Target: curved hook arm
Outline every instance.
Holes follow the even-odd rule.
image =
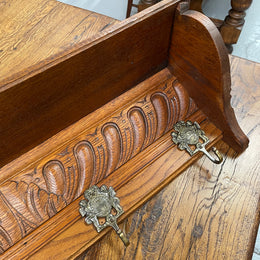
[[[122,229],[117,229],[119,230],[116,230],[116,232],[122,241],[124,243],[125,247],[129,246],[130,243],[128,239],[124,233],[124,232],[120,230]]]
[[[201,147],[199,150],[205,154],[213,163],[220,164],[223,160],[223,158],[219,151],[214,147],[212,147],[212,150],[217,157],[217,159],[214,158],[205,148],[206,147]]]

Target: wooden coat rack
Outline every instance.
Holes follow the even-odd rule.
[[[239,153],[245,150],[249,141],[238,125],[230,101],[230,73],[228,55],[220,34],[212,22],[202,14],[195,11],[190,11],[186,2],[165,0],[130,18],[105,29],[90,41],[76,46],[67,53],[56,56],[13,78],[0,88],[1,124],[4,128],[0,131],[2,144],[0,148],[1,161],[0,178],[1,257],[6,259],[25,258],[39,259],[40,255],[51,255],[58,259],[77,256],[111,229],[106,229],[98,234],[94,228],[85,224],[79,213],[79,202],[83,197],[84,190],[95,184],[113,186],[125,212],[119,219],[124,218],[166,185],[184,169],[194,162],[200,155],[190,156],[177,148],[171,141],[170,134],[173,124],[180,120],[198,121],[211,140],[210,147],[222,139]],[[58,240],[61,245],[59,253],[55,247]]]

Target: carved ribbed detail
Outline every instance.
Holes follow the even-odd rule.
[[[186,115],[185,119],[192,115],[194,113],[198,110],[198,108],[195,103],[191,98],[189,101],[189,108]]]
[[[151,111],[148,112],[147,115],[148,126],[147,131],[148,132],[146,140],[147,140],[147,144],[146,142],[145,147],[149,146],[151,144],[155,141],[155,137],[157,128],[157,118],[155,114],[153,106],[152,105]]]
[[[169,123],[169,119],[171,115],[171,111],[170,109],[169,102],[166,95],[162,93],[156,93],[151,96],[151,101],[155,109],[157,117],[157,127],[156,138],[157,138],[163,135],[165,132]]]
[[[43,176],[45,180],[45,182],[47,186],[47,192],[52,193],[58,195],[63,195],[65,192],[65,172],[64,167],[61,162],[57,161],[50,161],[44,166],[43,171]]]
[[[90,185],[88,184],[96,183],[95,176],[95,170],[94,172],[95,166],[95,156],[94,151],[92,146],[89,142],[83,141],[77,144],[74,148],[74,154],[76,158],[77,162],[77,169],[79,173],[80,171],[78,182],[77,193],[74,195],[77,197]]]
[[[5,250],[25,236],[77,198],[91,185],[95,184],[110,174],[139,153],[171,129],[176,121],[184,119],[196,110],[182,86],[173,80],[169,80],[160,86],[155,87],[145,94],[140,95],[139,99],[113,115],[107,114],[107,118],[102,118],[102,122],[91,126],[90,122],[86,121],[86,130],[73,137],[71,141],[44,158],[40,162],[33,163],[25,170],[17,174],[13,172],[14,178],[3,183],[0,187],[0,253]]]
[[[3,248],[7,246],[5,245],[9,246],[12,246],[13,244],[12,240],[10,236],[2,226],[0,226],[0,238],[1,236],[0,245],[0,254],[4,252],[4,249]]]
[[[132,152],[132,156],[133,156],[140,152],[143,146],[145,140],[148,134],[147,133],[147,129],[148,129],[146,117],[145,118],[144,111],[139,107],[132,107],[134,108],[130,109],[128,117],[132,127],[133,133],[133,146],[131,150]]]
[[[98,177],[99,175],[99,180],[103,179],[106,175],[107,163],[108,162],[107,159],[108,158],[107,153],[108,152],[107,149],[105,149],[103,144],[99,144],[96,149],[97,153],[97,158],[96,165],[95,165],[97,170],[96,173]]]
[[[107,151],[108,155],[107,162],[106,176],[116,169],[119,163],[120,159],[122,155],[122,137],[119,129],[117,125],[113,123],[106,123],[102,129],[102,133],[105,141],[107,145]]]
[[[124,144],[122,152],[123,155],[122,158],[123,163],[125,163],[132,157],[133,145],[134,133],[133,135],[131,127],[125,127],[123,131],[123,136],[122,134],[123,140],[123,144]]]
[[[183,86],[181,84],[177,83],[175,87],[176,94],[176,101],[178,105],[177,104],[178,110],[178,120],[183,120],[185,119],[189,109],[189,106],[186,105],[190,103],[189,98],[187,95],[183,95],[184,90],[185,91]]]

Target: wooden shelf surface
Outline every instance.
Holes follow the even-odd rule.
[[[55,0],[30,0],[21,2],[13,0],[0,2],[0,59],[0,86],[7,84],[18,77],[21,77],[32,70],[34,66],[40,63],[44,65],[47,61],[60,54],[68,52],[76,45],[87,40],[110,25],[114,24],[116,20],[90,11],[78,8],[61,3]]]
[[[249,147],[245,152],[238,156],[234,150],[221,141],[215,146],[224,154],[224,162],[220,165],[215,165],[206,158],[202,157],[175,179],[152,199],[128,217],[121,226],[125,229],[131,243],[127,249],[123,248],[121,241],[111,232],[104,237],[79,257],[77,260],[92,259],[142,259],[251,259],[259,223],[260,171],[260,157],[259,142],[260,130],[259,126],[260,120],[260,65],[231,55],[232,102],[239,124],[249,138]]]
[[[218,166],[203,157],[200,161],[195,162],[199,155],[191,158],[173,146],[169,137],[169,126],[161,113],[165,112],[171,115],[177,112],[176,107],[180,106],[179,119],[187,119],[198,120],[209,134],[213,145],[222,138],[222,133],[206,117],[190,100],[188,95],[181,91],[183,103],[167,107],[167,94],[169,100],[174,99],[157,80],[164,79],[165,87],[177,84],[177,90],[173,90],[174,95],[179,95],[179,89],[185,89],[173,77],[174,73],[166,68],[160,72],[145,85],[149,98],[135,100],[139,92],[141,98],[144,86],[140,83],[138,92],[132,92],[132,99],[125,94],[108,105],[98,117],[93,113],[63,131],[0,169],[3,201],[15,191],[18,195],[10,200],[26,203],[25,216],[39,210],[40,216],[34,216],[37,221],[33,224],[25,219],[21,218],[21,225],[14,224],[10,230],[11,239],[3,233],[5,248],[9,248],[4,254],[4,258],[23,258],[31,255],[31,259],[64,259],[71,255],[80,259],[173,259],[199,258],[204,259],[246,259],[251,255],[259,219],[259,196],[260,192],[259,163],[260,152],[257,148],[259,133],[259,101],[260,65],[232,57],[232,104],[235,109],[240,124],[251,140],[249,148],[239,156],[223,142],[218,143],[217,147],[224,155],[224,163]],[[83,47],[92,36],[117,22],[111,18],[62,4],[54,0],[38,1],[27,1],[23,6],[11,0],[0,3],[0,28],[2,37],[0,41],[0,91],[6,91],[5,86],[19,85],[19,80],[32,79],[33,73],[52,62],[75,52],[79,46]],[[134,109],[126,107],[136,101],[134,108],[149,101],[141,110],[147,112],[147,118],[151,119],[150,108],[158,120],[155,130],[149,131],[145,134],[137,124],[133,130],[144,135],[133,146],[137,150],[126,149],[125,160],[131,157],[130,170],[124,166],[122,154],[107,162],[100,156],[104,162],[103,169],[94,179],[94,183],[113,185],[127,214],[121,217],[121,225],[130,239],[131,244],[126,250],[115,234],[107,229],[98,236],[91,226],[87,227],[76,211],[83,187],[71,194],[66,193],[62,186],[48,185],[48,179],[52,174],[48,175],[48,163],[61,160],[67,168],[67,179],[71,164],[67,148],[73,154],[83,141],[87,122],[104,123],[103,127],[97,125],[92,137],[98,132],[99,138],[92,140],[98,150],[98,140],[105,136],[103,130],[108,126],[108,137],[114,129],[107,123],[128,114]],[[142,16],[138,15],[115,27],[117,34],[123,28],[131,28],[139,18],[141,24],[147,24],[147,31],[154,24],[148,19],[153,11],[157,13],[151,20],[163,24],[163,29],[153,33],[157,36],[162,32],[158,40],[158,46],[152,45],[154,49],[162,47],[161,40],[165,43],[160,58],[148,57],[157,64],[162,63],[167,55],[168,43],[164,36],[170,34],[171,22],[177,2],[167,0],[160,3]],[[195,19],[201,27],[193,26],[197,30],[207,32],[190,50],[191,63],[197,59],[207,61],[207,55],[198,55],[198,48],[209,42],[213,43],[212,53],[219,54],[214,48],[221,46],[220,42],[214,42],[215,37],[219,39],[208,20],[197,14],[187,12],[191,26]],[[41,193],[43,197],[50,196],[53,203],[57,197],[57,212],[45,211],[40,207],[35,209],[33,196]],[[173,27],[176,33],[190,35],[185,25],[178,15],[179,26]],[[171,63],[178,61],[182,52],[182,41],[177,40],[177,49],[171,53],[176,54]],[[160,95],[155,95],[158,111],[152,97],[155,93],[150,92],[150,82],[158,84]],[[11,223],[13,209],[10,205],[3,203],[10,212],[2,215],[4,220]],[[106,122],[102,116],[119,112],[124,107],[125,111]],[[220,82],[225,72],[215,70],[216,82]],[[173,182],[174,177],[193,163],[195,163]],[[228,58],[224,63],[219,63],[220,69],[228,68]],[[18,239],[16,229],[19,225],[21,233],[26,232]],[[135,63],[133,67],[138,71],[144,67],[141,61],[138,68]],[[141,205],[162,189],[160,193],[141,207]],[[215,63],[211,63],[202,72],[212,69]],[[103,36],[104,40],[110,39],[109,30]],[[116,148],[122,153],[122,139]],[[65,205],[59,202],[60,195],[66,201]],[[31,194],[25,200],[21,194]],[[135,120],[143,117],[135,113]],[[20,223],[20,212],[15,222]],[[166,15],[160,11],[166,6]],[[68,147],[61,145],[61,138]],[[49,168],[51,173],[57,165]],[[146,79],[150,69],[144,73]],[[119,107],[114,111],[115,105],[116,101]],[[108,142],[102,145],[110,147]],[[13,12],[19,8],[21,12]],[[221,58],[226,56],[221,52]],[[179,69],[178,76],[182,75]],[[22,193],[30,188],[29,192]]]

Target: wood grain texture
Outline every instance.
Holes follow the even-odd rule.
[[[177,2],[168,0],[154,6],[144,12],[103,30],[91,38],[68,47],[63,52],[59,52],[26,69],[6,82],[0,85],[0,122],[1,126],[0,131],[1,142],[0,149],[0,165],[2,166],[70,125],[129,89],[160,69],[166,66],[168,57],[169,42],[174,12]],[[55,45],[60,43],[53,40]],[[47,13],[47,17],[51,16]]]
[[[232,9],[227,10],[228,15],[225,18],[225,20],[216,19],[216,18],[209,17],[220,31],[221,35],[229,53],[232,53],[233,49],[231,45],[237,43],[245,21],[246,11],[250,6],[253,0],[231,0]],[[203,13],[202,6],[204,0],[190,0],[190,5],[189,9],[198,11]],[[157,2],[157,0],[139,0],[138,11],[141,11],[149,7]]]
[[[1,170],[1,176],[13,176],[0,185],[0,211],[6,213],[1,215],[1,231],[0,237],[1,245],[1,252],[3,252],[51,218],[77,198],[89,187],[107,177],[156,141],[171,129],[178,120],[183,120],[193,114],[197,109],[185,90],[170,73],[167,68],[119,98],[117,99],[124,101],[124,108],[115,105],[115,100],[102,108],[103,113],[95,112],[92,117],[96,117],[97,123],[89,125],[89,117],[84,118],[80,123],[86,128],[71,137],[69,129],[65,130],[70,136],[70,140],[65,142],[62,134],[54,138],[59,140],[56,144],[56,148],[46,155],[46,149],[36,148],[32,153],[39,151],[37,157],[24,156],[29,158],[21,164],[22,171],[16,171],[16,161]],[[156,156],[156,153],[147,161],[143,158],[142,162],[136,163],[131,172],[136,172],[146,165],[151,160],[155,160],[158,155],[163,152],[163,147]],[[116,112],[111,115],[109,111],[111,106]],[[121,185],[128,181],[125,175]],[[53,140],[48,140],[46,145],[50,144]],[[70,127],[76,129],[77,124]]]
[[[1,15],[0,20],[0,61],[0,86],[7,84],[9,80],[13,80],[15,76],[23,71],[28,71],[29,68],[46,59],[61,52],[68,51],[76,44],[86,40],[94,35],[108,26],[114,24],[116,20],[85,10],[67,5],[54,0],[35,1],[29,0],[22,3],[18,1],[10,0],[0,2],[0,11]]]
[[[259,89],[260,79],[260,65],[252,62],[235,57],[231,57],[232,93],[232,102],[239,122],[251,140],[248,148],[243,154],[238,156],[236,152],[222,141],[218,143],[217,147],[224,155],[224,161],[222,165],[214,165],[204,157],[196,162],[173,181],[151,200],[145,204],[122,223],[121,228],[124,228],[131,243],[127,249],[123,248],[119,239],[111,231],[76,260],[91,259],[178,259],[251,259],[256,235],[259,223],[260,167],[259,161],[260,153],[258,146],[260,133],[259,123],[260,113],[260,93]]]
[[[187,11],[188,6],[185,2],[178,7],[178,13],[175,17],[170,51],[169,64],[172,68],[174,74],[181,82],[198,105],[217,127],[223,131],[224,135],[224,140],[232,147],[239,152],[244,151],[248,145],[248,139],[238,125],[234,112],[230,104],[230,85],[231,87],[229,62],[226,49],[220,34],[215,26],[207,17],[196,11],[190,10]]]
[[[78,214],[78,203],[83,190],[95,183],[111,185],[115,188],[122,199],[122,205],[128,214],[157,192],[200,156],[190,157],[173,146],[168,132],[176,121],[186,119],[197,120],[213,141],[210,146],[222,138],[222,133],[208,120],[201,110],[194,113],[197,109],[184,88],[168,68],[161,69],[167,65],[174,13],[178,2],[167,0],[149,8],[143,13],[104,30],[93,39],[84,41],[50,59],[45,60],[1,87],[0,99],[3,110],[1,121],[5,127],[1,133],[4,153],[3,163],[28,149],[67,126],[71,125],[45,142],[0,169],[1,207],[1,243],[2,257],[7,259],[24,258],[31,256],[35,259],[52,256],[63,258],[68,256],[76,257],[107,232],[97,235],[92,226],[87,228],[83,234],[82,229],[85,225]],[[227,53],[217,53],[222,46],[217,36],[207,37],[210,27],[202,26],[204,17],[195,16],[186,23],[194,29],[186,28],[178,15],[175,21],[173,33],[179,36],[172,43],[176,51],[170,50],[171,57],[180,55],[180,42],[187,33],[197,33],[198,28],[204,29],[203,44],[210,43],[208,53],[216,59],[218,76],[225,67],[226,63],[221,63]],[[228,100],[226,107],[229,106],[229,90],[220,85],[211,65],[205,72],[200,69],[205,60],[196,59],[188,62],[198,70],[198,82],[203,76],[214,90],[223,91]],[[176,62],[187,73],[186,78],[193,76],[192,71],[183,64]],[[213,100],[217,95],[208,88],[208,95]],[[175,70],[177,77],[183,82],[182,74]],[[117,98],[98,110],[98,108],[115,97]],[[190,49],[185,51],[184,57],[193,49],[192,45]],[[130,90],[137,82],[142,82],[135,88]],[[117,96],[128,89],[124,95]],[[14,104],[23,104],[16,108]],[[155,74],[145,80],[151,74]]]
[[[15,158],[23,152],[33,147],[36,139],[44,141],[39,135],[37,139],[37,132],[33,122],[37,123],[40,111],[44,113],[42,118],[44,126],[41,131],[46,134],[47,128],[54,130],[50,123],[52,117],[43,112],[48,107],[56,106],[57,102],[60,98],[62,91],[58,89],[57,84],[53,86],[52,93],[56,96],[55,101],[51,101],[51,96],[47,89],[40,90],[40,84],[38,84],[26,94],[26,87],[19,86],[15,91],[11,91],[11,93],[3,92],[3,87],[16,81],[28,77],[38,68],[60,56],[71,52],[74,46],[85,41],[116,22],[114,19],[110,18],[81,9],[66,5],[54,0],[34,1],[24,1],[26,2],[8,0],[0,3],[0,84],[1,101],[0,114],[0,133],[1,137],[0,162],[0,167]],[[29,138],[21,138],[24,133]],[[48,83],[41,82],[48,86]],[[48,104],[49,100],[53,104]],[[32,109],[31,113],[28,111]]]
[[[99,186],[103,184],[113,186],[116,190],[117,194],[120,198],[120,204],[126,213],[120,218],[122,219],[142,204],[161,189],[171,180],[177,176],[180,172],[191,164],[198,158],[199,154],[191,158],[188,154],[183,154],[176,146],[172,146],[172,142],[169,138],[169,134],[165,134],[160,141],[160,143],[156,142],[152,148],[156,150],[149,150],[144,154],[141,153],[137,160],[142,160],[156,151],[160,151],[164,146],[168,147],[167,151],[150,164],[141,170],[130,180],[124,185],[120,185],[120,179],[128,175],[132,169],[130,168],[122,174],[117,171],[112,174],[98,184]],[[73,224],[61,233],[55,238],[30,257],[30,259],[59,259],[74,258],[95,242],[101,237],[111,230],[110,228],[104,229],[101,233],[97,233],[93,226],[85,224],[84,220],[77,214],[77,218],[75,214]],[[221,132],[213,126],[214,125],[204,120],[202,127],[207,133],[212,142],[209,146],[213,145],[222,138]],[[201,121],[206,118],[199,112],[188,119]],[[76,212],[78,208],[79,199],[71,204],[70,210]],[[176,160],[168,159],[170,158],[174,158]]]

